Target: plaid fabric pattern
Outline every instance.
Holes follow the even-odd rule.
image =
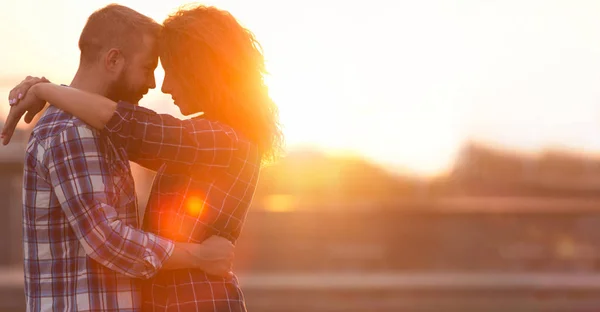
[[[260,166],[260,157],[256,146],[243,138],[229,126],[202,118],[180,120],[171,116],[158,114],[148,109],[121,102],[106,129],[113,143],[126,148],[129,159],[157,172],[144,218],[144,230],[178,241],[199,243],[212,235],[223,236],[235,243],[239,236],[256,187]],[[144,311],[246,311],[243,295],[236,277],[230,280],[208,275],[201,270],[187,270],[160,272],[143,286]]]
[[[51,106],[47,110],[34,128],[27,147],[25,159],[23,209],[25,294],[28,311],[141,311],[141,282],[138,278],[151,278],[173,251],[174,245],[172,241],[140,231],[134,185],[125,151],[117,148],[104,136],[70,115]]]

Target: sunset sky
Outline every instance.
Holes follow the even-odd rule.
[[[272,96],[279,105],[289,147],[312,146],[331,152],[350,152],[362,155],[392,168],[408,167],[422,174],[434,174],[450,165],[465,140],[473,139],[527,151],[536,151],[545,147],[558,147],[587,152],[600,152],[600,1],[506,0],[499,1],[461,0],[356,1],[312,0],[295,2],[269,0],[203,1],[228,10],[257,35],[263,46],[271,75],[267,78]],[[78,37],[88,15],[110,1],[22,0],[3,0],[0,4],[0,39],[4,47],[0,51],[0,96],[6,96],[9,88],[28,74],[44,75],[56,83],[69,83],[78,65]],[[118,2],[161,21],[178,6],[189,1],[132,1]],[[140,103],[160,112],[177,114],[178,110],[157,87]],[[157,68],[157,85],[161,84],[162,68]],[[7,111],[7,104],[0,107],[0,114]]]

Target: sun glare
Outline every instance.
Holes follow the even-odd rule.
[[[196,196],[188,196],[186,200],[185,207],[186,211],[189,215],[196,216],[200,215],[202,211],[204,204],[204,202],[200,197]]]

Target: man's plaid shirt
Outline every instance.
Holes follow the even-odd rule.
[[[223,236],[235,243],[239,236],[256,187],[260,166],[260,159],[257,147],[227,125],[202,118],[180,120],[171,116],[158,114],[148,109],[121,102],[105,129],[108,135],[115,144],[126,149],[129,159],[157,172],[144,218],[144,230],[178,241],[198,243],[213,235]],[[182,270],[161,272],[144,284],[143,293],[144,309],[150,311],[246,311],[244,299],[236,278],[230,280],[208,275],[201,270]]]
[[[33,130],[26,152],[24,177],[23,214],[25,290],[28,311],[141,311],[141,278],[151,278],[173,251],[173,242],[139,230],[135,191],[128,161],[124,150],[114,146],[106,136],[100,136],[98,132],[72,116],[51,106],[44,114]]]

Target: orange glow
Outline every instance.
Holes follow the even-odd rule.
[[[186,211],[189,215],[196,216],[200,215],[202,211],[204,206],[204,202],[200,197],[196,196],[189,196],[186,200],[185,204],[184,208],[185,207]]]
[[[294,211],[296,208],[295,197],[291,195],[279,194],[275,194],[266,197],[264,201],[264,206],[266,210],[276,212],[285,212]]]

